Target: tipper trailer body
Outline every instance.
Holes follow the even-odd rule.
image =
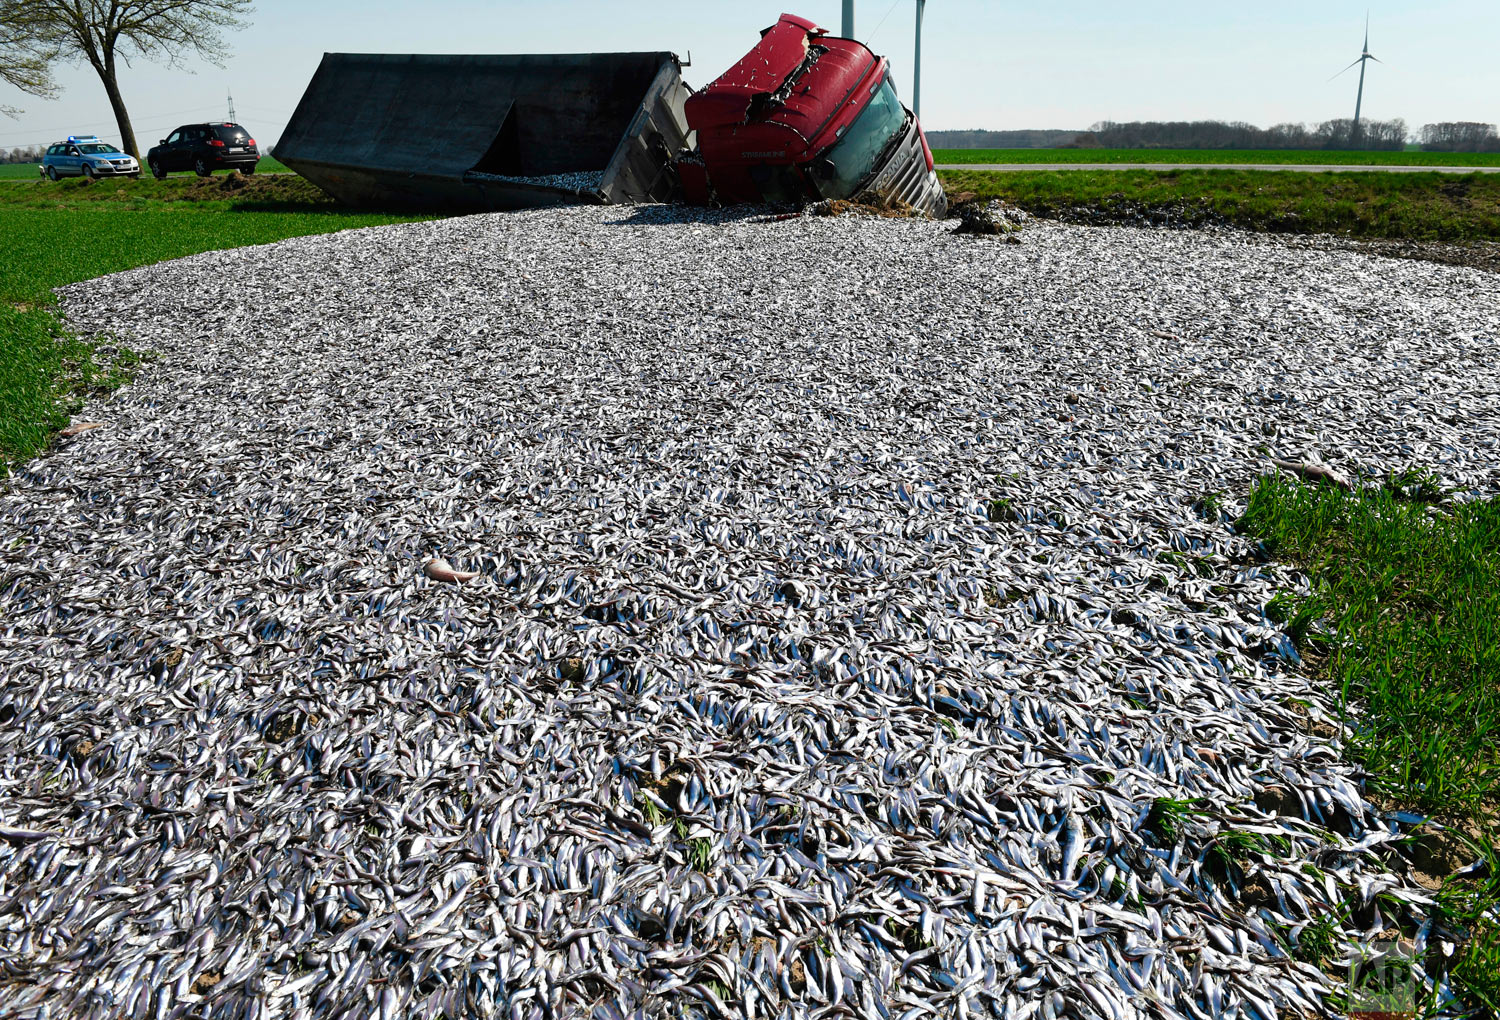
[[[590,200],[623,203],[672,200],[677,190],[666,164],[687,144],[683,104],[689,94],[672,53],[513,55],[413,55],[328,53],[322,61],[274,152],[278,159],[339,200],[353,204],[436,209],[504,209]]]

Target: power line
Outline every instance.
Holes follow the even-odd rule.
[[[865,37],[864,42],[868,45],[870,41],[874,38],[901,0],[893,0],[893,2],[884,15],[873,30]]]
[[[24,131],[6,132],[0,132],[0,138],[12,137],[21,134],[34,132],[51,134],[57,132],[65,132],[76,133],[76,129],[82,127],[95,127],[112,125],[118,123],[113,118],[104,121],[85,123],[74,123],[69,126],[40,128],[29,128]],[[161,112],[147,115],[151,118],[166,117],[218,108],[217,106],[206,106],[182,110]]]

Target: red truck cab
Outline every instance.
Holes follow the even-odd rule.
[[[936,217],[946,213],[946,199],[934,171],[931,154],[916,118],[897,98],[888,62],[855,40],[832,37],[811,21],[785,13],[748,54],[708,86],[685,101],[687,126],[696,133],[696,151],[677,163],[686,199],[695,204],[750,202],[793,203],[818,199],[850,199],[866,193],[899,200]]]

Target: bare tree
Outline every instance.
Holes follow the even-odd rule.
[[[1,0],[9,14],[14,7],[16,31],[33,45],[59,53],[62,57],[87,62],[101,78],[115,116],[124,149],[139,158],[140,153],[118,82],[118,63],[128,63],[134,55],[175,65],[189,53],[220,67],[228,52],[222,32],[243,26],[243,17],[252,11],[250,0]]]
[[[57,87],[51,76],[50,65],[57,56],[55,47],[40,39],[29,25],[25,16],[30,5],[23,0],[0,0],[0,80],[21,91],[38,97],[49,98],[57,94]],[[0,103],[0,114],[13,116],[21,111]]]

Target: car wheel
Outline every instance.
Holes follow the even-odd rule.
[[[48,166],[46,169],[46,174],[49,180],[56,182],[59,178],[59,176],[55,166]]]
[[[210,177],[211,171],[204,159],[200,157],[195,162],[195,173],[201,177]]]
[[[82,174],[91,181],[96,179],[96,172],[92,166],[86,164],[83,169]]]
[[[255,164],[248,164],[240,168],[241,173],[245,175],[252,175],[255,171]]]
[[[153,176],[157,179],[163,179],[167,176],[167,172],[156,158],[148,159],[148,166]]]

